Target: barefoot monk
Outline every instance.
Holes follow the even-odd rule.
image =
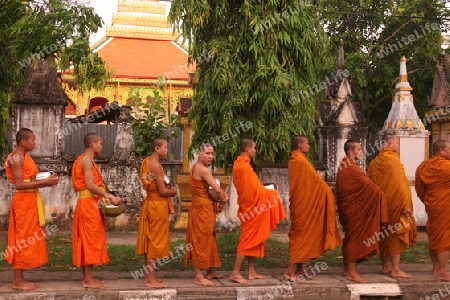
[[[110,263],[106,247],[106,234],[105,221],[99,209],[99,202],[102,197],[107,199],[113,204],[118,205],[123,202],[120,198],[106,192],[103,183],[102,176],[97,165],[94,161],[94,157],[100,155],[102,151],[102,141],[101,137],[94,133],[90,133],[85,136],[84,140],[85,152],[77,158],[73,165],[72,172],[72,183],[75,191],[79,192],[79,198],[77,202],[74,214],[72,228],[72,248],[73,264],[82,269],[83,278],[81,286],[87,288],[100,289],[105,287],[103,282],[93,277],[93,266]]]
[[[407,248],[413,246],[416,240],[417,232],[413,211],[413,206],[410,185],[405,173],[404,167],[399,158],[398,153],[400,148],[396,136],[389,134],[384,134],[382,141],[385,145],[378,155],[370,164],[368,171],[368,175],[374,183],[378,185],[383,191],[387,199],[389,215],[389,221],[387,225],[381,229],[382,234],[379,242],[380,254],[382,265],[381,273],[396,278],[410,278],[411,276],[400,269],[400,254]],[[391,266],[389,263],[389,258],[391,261]]]
[[[415,180],[415,184],[417,195],[424,204],[428,217],[426,228],[429,241],[429,251],[433,266],[432,272],[439,280],[446,281],[450,281],[450,275],[446,269],[450,253],[450,143],[443,140],[439,140],[433,143],[433,157],[422,162],[416,170]]]
[[[234,185],[235,185],[238,197],[237,201],[239,206],[238,215],[241,225],[241,230],[237,248],[237,255],[234,267],[230,277],[231,281],[248,284],[251,279],[262,279],[265,277],[255,272],[255,257],[264,258],[264,249],[265,241],[269,238],[271,230],[275,229],[278,223],[286,217],[285,211],[281,200],[278,195],[278,191],[266,189],[259,180],[250,163],[256,152],[256,144],[252,139],[246,138],[242,138],[240,142],[240,156],[235,160],[232,171]],[[240,274],[240,268],[246,256],[248,259],[248,263],[249,267],[248,280],[243,278]]]
[[[37,189],[43,187],[56,185],[59,180],[58,176],[54,174],[43,180],[35,181],[38,170],[36,165],[27,152],[34,150],[36,143],[34,134],[30,129],[22,128],[16,133],[16,141],[17,147],[6,159],[4,167],[6,171],[6,175],[11,183],[15,185],[16,191],[11,201],[9,227],[8,230],[8,248],[2,253],[4,259],[12,265],[14,273],[12,288],[20,290],[34,290],[39,286],[35,283],[29,282],[24,279],[23,270],[39,267],[47,263],[48,259],[45,236],[43,228],[45,224],[45,217],[43,209],[44,205]]]
[[[300,281],[305,275],[301,264],[307,260],[316,259],[321,255],[328,250],[333,250],[343,242],[336,223],[336,209],[334,196],[332,190],[312,166],[306,157],[310,148],[308,140],[304,135],[296,135],[292,141],[292,153],[288,165],[290,193],[290,213],[291,227],[289,233],[289,266],[283,276],[289,280]]]
[[[210,286],[216,284],[210,280],[224,277],[216,272],[212,269],[221,267],[214,229],[217,211],[217,204],[212,202],[208,194],[209,185],[215,191],[219,199],[225,203],[229,198],[215,181],[208,166],[211,164],[214,157],[214,149],[210,143],[202,143],[199,148],[198,157],[198,162],[192,166],[189,179],[192,196],[192,203],[189,210],[188,221],[188,225],[186,235],[186,244],[192,244],[192,251],[185,251],[185,267],[187,267],[190,259],[195,269],[195,284]],[[206,279],[201,270],[206,270]]]
[[[354,281],[360,283],[367,283],[366,279],[356,272],[356,263],[361,262],[379,253],[378,238],[381,223],[388,222],[388,210],[385,196],[381,189],[375,184],[370,179],[355,162],[361,159],[363,154],[360,142],[350,139],[345,142],[344,149],[346,155],[340,163],[337,173],[336,187],[339,218],[345,234],[343,245],[344,275],[348,280]]]
[[[139,221],[138,237],[136,247],[136,254],[145,254],[146,274],[144,281],[144,285],[152,288],[163,288],[167,287],[163,280],[155,277],[156,265],[155,263],[157,259],[162,259],[169,256],[170,249],[169,217],[174,211],[173,205],[170,197],[176,195],[176,188],[168,188],[164,180],[164,170],[160,162],[160,158],[166,157],[168,153],[168,145],[167,141],[161,138],[157,138],[152,141],[151,146],[152,154],[143,160],[140,170],[140,177],[143,189],[147,192],[146,198],[142,204]]]

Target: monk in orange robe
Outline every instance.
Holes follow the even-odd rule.
[[[233,181],[237,191],[239,208],[238,215],[241,225],[241,230],[237,248],[237,255],[233,270],[230,276],[231,281],[242,283],[249,283],[249,280],[266,278],[256,272],[254,267],[255,257],[264,258],[264,250],[265,240],[269,238],[271,230],[275,229],[277,225],[286,215],[282,202],[278,195],[277,191],[266,189],[259,180],[250,163],[256,152],[256,144],[252,139],[242,138],[240,142],[240,155],[234,163],[232,171]],[[248,281],[240,275],[240,268],[246,256],[248,257],[249,273]]]
[[[380,232],[380,224],[385,223],[389,221],[387,203],[385,196],[381,189],[375,184],[370,179],[355,162],[361,159],[363,154],[361,149],[361,145],[358,141],[350,139],[344,145],[344,150],[346,155],[340,164],[337,173],[336,187],[339,218],[345,233],[343,244],[344,276],[349,280],[361,283],[367,283],[366,279],[356,272],[356,262],[361,262],[379,253],[379,249],[378,240]]]
[[[8,233],[8,244],[7,248],[3,254],[4,259],[13,266],[14,274],[12,288],[20,290],[34,290],[39,286],[34,283],[26,281],[23,275],[23,270],[39,267],[47,263],[48,259],[44,229],[40,226],[45,226],[45,220],[40,220],[38,209],[38,205],[43,205],[37,188],[56,185],[59,180],[58,176],[54,174],[43,180],[35,181],[36,176],[39,172],[36,165],[27,152],[32,151],[36,146],[35,136],[31,130],[27,128],[21,128],[16,135],[16,149],[8,155],[4,165],[6,175],[11,183],[15,185],[16,191],[12,198],[10,209],[10,217]],[[43,215],[42,210],[41,219]]]
[[[198,155],[198,162],[192,166],[189,180],[192,196],[192,203],[189,210],[188,221],[188,225],[186,235],[186,244],[192,244],[192,251],[185,252],[185,267],[188,267],[188,263],[191,258],[195,271],[195,284],[210,286],[216,284],[209,279],[219,279],[224,276],[213,271],[213,267],[217,268],[221,266],[217,248],[216,237],[214,229],[217,211],[217,204],[213,203],[208,194],[208,189],[210,185],[219,197],[217,201],[221,201],[221,205],[228,201],[228,197],[216,182],[213,177],[211,172],[208,168],[214,157],[214,149],[212,145],[208,143],[204,143],[200,145]],[[207,271],[206,278],[203,276],[202,269]]]
[[[368,175],[374,183],[378,185],[384,193],[386,197],[388,205],[389,222],[381,230],[384,236],[379,242],[380,256],[382,264],[382,269],[381,273],[396,278],[410,278],[411,276],[400,269],[400,255],[403,250],[414,245],[417,237],[417,230],[415,220],[413,213],[413,206],[410,186],[403,165],[400,161],[398,154],[399,150],[399,144],[396,137],[390,134],[385,134],[382,140],[385,146],[371,163],[368,170]],[[391,258],[392,268],[389,264],[389,258]]]
[[[429,251],[433,266],[432,272],[439,280],[446,281],[450,281],[450,275],[446,270],[448,260],[450,253],[450,207],[449,203],[450,195],[450,143],[443,140],[439,140],[433,143],[433,157],[422,162],[416,170],[415,179],[415,187],[418,196],[424,204],[428,217],[426,228],[429,241]]]
[[[166,157],[168,152],[168,144],[166,140],[159,138],[155,138],[151,143],[152,154],[143,160],[140,170],[140,177],[143,188],[147,193],[140,212],[138,235],[136,250],[136,254],[145,254],[146,274],[144,281],[144,285],[148,287],[157,288],[163,288],[167,287],[163,280],[155,277],[156,266],[155,261],[164,258],[169,257],[170,251],[169,214],[174,213],[174,208],[170,197],[176,196],[176,189],[173,187],[169,189],[164,180],[164,171],[159,159]]]
[[[334,195],[331,189],[311,165],[306,158],[310,148],[308,140],[304,135],[296,135],[292,141],[292,153],[288,165],[290,192],[290,213],[291,227],[289,233],[289,255],[290,257],[289,266],[284,274],[285,278],[296,281],[304,276],[310,277],[302,270],[302,263],[307,260],[319,258],[320,255],[328,250],[333,250],[343,242],[336,223],[336,212]]]
[[[72,252],[73,264],[82,269],[83,278],[81,283],[82,287],[98,289],[105,288],[104,282],[93,278],[93,266],[110,263],[106,248],[106,239],[105,222],[99,209],[99,201],[103,198],[105,198],[115,205],[119,205],[123,202],[120,198],[106,192],[103,185],[102,176],[97,165],[94,161],[94,157],[100,155],[102,150],[102,138],[94,133],[90,133],[85,136],[84,140],[85,152],[77,158],[73,165],[72,172],[72,183],[75,191],[79,192],[79,196],[74,213],[72,228]]]

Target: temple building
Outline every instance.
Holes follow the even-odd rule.
[[[107,28],[105,37],[92,46],[93,51],[98,53],[114,73],[113,78],[107,82],[106,87],[101,91],[93,90],[89,96],[82,96],[77,90],[73,82],[73,76],[69,71],[60,75],[63,87],[69,99],[69,104],[66,108],[66,117],[81,116],[115,101],[120,105],[130,105],[137,90],[142,100],[151,101],[155,91],[158,87],[158,76],[163,76],[166,80],[165,92],[166,110],[170,109],[170,113],[176,112],[180,98],[191,98],[193,93],[192,86],[188,84],[189,75],[188,64],[188,52],[181,44],[177,42],[178,34],[173,32],[172,26],[167,19],[170,4],[164,1],[136,0],[118,0],[117,13],[114,13],[111,24]]]
[[[437,62],[431,97],[429,99],[430,108],[425,113],[424,123],[429,124],[431,123],[432,131],[432,140],[435,141],[441,139],[448,141],[450,141],[450,55],[443,52],[441,57],[441,61]]]

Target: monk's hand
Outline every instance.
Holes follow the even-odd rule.
[[[117,206],[121,205],[123,202],[121,198],[117,197],[114,196],[114,195],[108,194],[112,196],[113,197],[109,198],[112,203]]]
[[[59,176],[55,173],[53,173],[53,174],[49,176],[46,180],[47,182],[45,183],[49,186],[57,185],[59,181]]]
[[[171,196],[175,196],[177,192],[175,187],[173,187],[170,189],[171,195]]]

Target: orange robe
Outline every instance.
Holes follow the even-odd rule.
[[[146,190],[147,194],[142,206],[140,213],[138,235],[136,247],[136,254],[145,254],[147,258],[151,259],[162,258],[169,256],[170,252],[169,215],[171,202],[170,197],[164,197],[159,195],[158,188],[156,182],[152,177],[153,175],[150,171],[150,167],[151,155],[142,162],[140,170],[140,176],[142,187]],[[164,171],[162,166],[160,165],[162,180],[164,180]]]
[[[415,183],[416,191],[418,196],[424,204],[428,217],[426,228],[429,241],[429,254],[436,254],[450,250],[450,165],[450,161],[438,156],[433,157],[421,163],[416,170]]]
[[[332,250],[343,242],[336,223],[336,206],[333,192],[327,184],[319,175],[307,160],[306,155],[299,151],[293,151],[288,163],[288,167],[290,190],[290,211],[291,227],[289,233],[289,246],[290,264],[299,263],[311,259],[315,259],[328,250]]]
[[[27,269],[39,267],[48,262],[48,256],[46,246],[45,233],[39,222],[37,202],[37,195],[35,190],[17,190],[12,198],[10,209],[10,217],[8,233],[8,245],[3,254],[5,260],[15,269]],[[25,153],[22,169],[22,178],[24,181],[35,177],[38,172],[37,166],[29,155]],[[12,174],[12,170],[8,164],[12,154],[10,154],[6,160],[4,167],[8,178],[11,183],[15,184]]]
[[[250,158],[245,156],[239,156],[234,163],[232,171],[233,181],[236,188],[238,197],[237,201],[239,206],[238,215],[241,225],[241,230],[236,253],[243,256],[264,257],[264,248],[265,240],[269,238],[271,230],[275,229],[277,224],[286,217],[286,214],[281,200],[278,195],[277,191],[266,189],[259,180],[250,163]]]
[[[97,265],[110,263],[106,247],[106,239],[105,222],[99,210],[98,203],[101,198],[87,190],[82,165],[82,160],[85,154],[81,154],[76,160],[73,165],[72,172],[72,183],[75,191],[80,193],[76,206],[73,219],[72,230],[72,250],[73,264],[78,267],[89,265]],[[93,174],[94,184],[103,188],[102,176],[96,163],[94,163]]]
[[[417,230],[415,220],[413,213],[413,206],[410,185],[405,173],[404,168],[396,152],[389,148],[383,148],[379,154],[371,163],[368,170],[368,175],[374,183],[378,185],[385,194],[387,201],[389,218],[389,222],[380,231],[389,233],[379,241],[380,257],[383,259],[388,258],[401,253],[405,248],[414,246],[417,236]],[[411,213],[409,218],[400,213],[405,209],[410,209]]]
[[[336,187],[339,217],[340,221],[345,233],[343,244],[343,253],[344,263],[360,262],[365,260],[370,257],[379,253],[378,236],[380,232],[380,223],[389,221],[387,203],[385,196],[381,189],[375,184],[370,179],[353,160],[345,157],[341,163],[337,173]]]
[[[192,259],[193,266],[202,269],[208,269],[212,267],[221,267],[220,259],[219,258],[214,228],[216,216],[216,206],[209,197],[207,190],[208,188],[208,183],[203,180],[196,179],[193,175],[193,171],[196,165],[194,165],[191,170],[189,181],[192,194],[192,203],[189,210],[188,221],[188,225],[186,235],[186,245],[191,244],[192,246],[192,251],[186,251],[184,264],[186,268],[188,265],[189,259]]]

